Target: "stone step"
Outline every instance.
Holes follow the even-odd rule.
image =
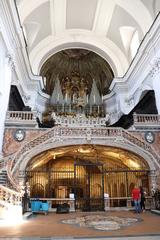
[[[7,176],[0,176],[0,181],[2,179],[3,180],[7,178]]]
[[[6,185],[7,179],[7,173],[5,169],[1,169],[3,170],[0,170],[0,184],[5,185]]]
[[[6,178],[7,175],[0,175],[0,179],[3,178],[1,179]]]
[[[156,214],[159,215],[160,215],[160,210],[152,209],[151,212]]]
[[[31,217],[32,216],[32,212],[25,212],[23,215],[23,219],[27,219]]]

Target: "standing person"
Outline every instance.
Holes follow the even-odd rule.
[[[141,211],[144,212],[145,212],[145,193],[143,188],[141,185],[140,189],[141,197],[140,205],[141,207]]]
[[[132,191],[132,198],[134,202],[135,210],[136,213],[140,213],[141,211],[140,203],[141,199],[141,195],[140,190],[139,188],[135,186],[133,190]]]

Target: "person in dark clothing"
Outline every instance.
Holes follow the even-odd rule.
[[[140,189],[141,197],[140,205],[141,207],[141,211],[143,211],[144,213],[145,209],[145,193],[143,188],[141,185]]]

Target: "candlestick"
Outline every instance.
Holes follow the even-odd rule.
[[[88,94],[87,96],[87,105],[88,103]]]
[[[58,94],[57,100],[59,103],[59,92]]]
[[[95,95],[93,96],[94,100],[94,104],[95,102]]]
[[[90,115],[92,112],[92,105],[90,105]]]

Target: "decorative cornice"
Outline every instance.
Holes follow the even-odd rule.
[[[129,96],[129,97],[125,99],[125,103],[129,106],[135,105],[134,104],[134,96],[133,95]]]
[[[10,65],[11,70],[14,71],[15,69],[15,63],[14,58],[12,53],[7,52],[6,54],[6,58],[8,65],[9,67]]]
[[[27,102],[31,99],[31,95],[28,95],[22,94],[22,98],[24,99],[25,103],[29,103]]]
[[[154,58],[151,64],[152,67],[149,73],[150,76],[153,77],[159,73],[160,71],[160,57],[155,57],[157,58]]]
[[[26,91],[23,89],[22,85],[19,85],[19,90],[23,99],[25,103],[28,103],[31,98],[31,95],[28,95]]]

